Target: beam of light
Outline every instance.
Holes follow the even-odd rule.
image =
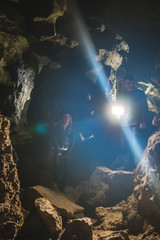
[[[98,81],[107,98],[111,101],[111,90],[112,90],[108,79],[103,69],[103,67],[99,60],[98,62],[96,59],[97,55],[97,54],[93,43],[87,31],[86,32],[86,27],[80,15],[76,6],[74,6],[74,17],[78,23],[79,29],[78,27],[79,33],[79,35],[84,46],[84,52],[87,53],[88,59],[91,65],[95,72],[98,79]]]
[[[75,16],[79,23],[79,33],[82,41],[84,45],[84,49],[85,51],[88,55],[89,62],[90,62],[98,77],[98,81],[103,90],[105,94],[107,99],[108,99],[110,104],[113,105],[112,92],[111,86],[107,77],[100,62],[98,61],[96,61],[96,56],[97,56],[95,48],[88,33],[87,33],[85,25],[82,20],[78,11],[77,12],[77,8],[74,8],[75,12]],[[134,135],[134,134],[129,126],[125,126],[125,127],[120,123],[121,128],[124,135],[129,144],[130,147],[137,162],[137,163],[140,162],[142,155],[143,151],[135,136]],[[123,112],[122,108],[120,111]]]
[[[133,130],[131,130],[131,127],[126,125],[124,127],[123,124],[121,124],[121,128],[124,135],[127,141],[134,156],[134,159],[138,165],[139,161],[140,163],[143,154],[143,150],[140,143],[139,143],[137,138],[133,132]]]
[[[88,34],[84,29],[85,28],[81,26],[80,30],[81,34],[81,38],[82,37],[85,44],[84,46],[89,58],[89,60],[92,66],[95,71],[98,78],[98,81],[102,88],[102,90],[105,92],[106,98],[107,96],[110,101],[111,99],[111,87],[107,77],[100,62],[98,61],[96,61],[96,56],[97,56],[93,43],[92,43],[90,38]]]
[[[154,202],[156,197],[157,197],[156,195],[158,195],[159,198],[160,196],[160,182],[159,175],[158,171],[156,167],[153,163],[150,162],[150,155],[149,157],[147,151],[143,157],[141,167],[141,172],[142,170],[143,174],[147,176],[148,174],[150,181],[150,186],[149,188],[152,189],[152,188],[155,189],[156,193],[154,196],[153,194],[150,195],[150,199],[151,203],[152,201]],[[147,185],[147,189],[148,191],[148,186]]]

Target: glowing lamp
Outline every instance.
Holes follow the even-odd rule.
[[[112,106],[111,110],[114,117],[118,119],[122,119],[120,118],[124,115],[125,111],[124,107],[120,105],[115,105],[113,106]]]

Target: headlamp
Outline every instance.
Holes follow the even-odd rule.
[[[117,119],[121,119],[125,112],[125,110],[123,106],[121,105],[114,105],[111,107],[112,115]]]

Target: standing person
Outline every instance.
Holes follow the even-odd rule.
[[[149,124],[150,124],[148,120],[149,114],[147,101],[145,93],[141,90],[137,89],[136,90],[135,83],[133,76],[127,75],[123,80],[124,87],[122,92],[118,94],[117,99],[124,107],[125,108],[125,112],[122,123],[122,127],[121,144],[123,152],[126,156],[128,156],[126,161],[126,165],[129,170],[133,170],[141,159],[141,155],[139,155],[139,159],[135,159],[137,149],[137,145],[141,150],[141,154],[142,154],[147,142],[149,134]]]
[[[69,156],[73,148],[74,143],[75,139],[75,132],[73,128],[72,120],[72,116],[68,113],[66,113],[65,115],[64,113],[63,120],[59,123],[57,124],[55,128],[54,139],[54,162],[53,167],[54,167],[53,171],[54,175],[54,180],[58,187],[63,190],[66,184],[67,178],[68,178],[69,164]]]
[[[137,128],[138,129],[145,129],[147,126],[148,110],[148,106],[146,96],[144,92],[142,90],[136,89],[135,84],[134,78],[133,77],[128,75],[124,79],[124,89],[118,98],[121,100],[124,105],[126,109],[126,119],[125,119],[128,124],[133,124],[134,122]]]

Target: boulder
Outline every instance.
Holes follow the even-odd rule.
[[[82,195],[81,199],[91,205],[95,207],[102,206],[113,206],[123,200],[127,199],[128,196],[132,193],[134,185],[134,177],[133,172],[125,171],[112,171],[112,170],[105,167],[97,167],[86,184],[82,185]]]
[[[100,222],[100,224],[94,229],[109,230],[120,230],[124,229],[124,223],[123,214],[123,210],[127,202],[123,201],[121,203],[113,207],[106,207],[108,208],[100,207],[96,208],[96,214],[98,218],[98,222]]]
[[[51,202],[44,198],[39,198],[35,200],[35,205],[44,223],[51,234],[51,236],[58,236],[62,229],[62,218],[58,213],[51,203]]]
[[[66,228],[62,235],[61,234],[60,240],[66,240],[73,239],[84,240],[84,239],[88,240],[92,240],[92,223],[90,218],[78,218],[80,219],[69,220],[67,223]]]
[[[79,217],[77,216],[82,217],[84,216],[83,213],[84,208],[74,203],[67,198],[64,193],[61,192],[57,189],[54,190],[43,186],[37,185],[37,186],[26,188],[28,189],[25,189],[22,195],[22,200],[24,208],[31,211],[32,210],[35,208],[35,200],[40,197],[42,197],[50,201],[52,205],[53,205],[62,217],[70,218]]]
[[[149,240],[151,239],[152,240],[159,240],[160,238],[160,233],[158,233],[156,228],[150,225],[146,225],[146,227],[145,231],[142,235],[142,238],[140,239]]]
[[[130,233],[136,235],[142,232],[143,232],[144,220],[142,216],[140,215],[138,207],[138,202],[136,198],[135,199],[134,194],[133,194],[128,197],[127,202],[124,207],[122,211],[124,224],[124,227],[129,230]]]

